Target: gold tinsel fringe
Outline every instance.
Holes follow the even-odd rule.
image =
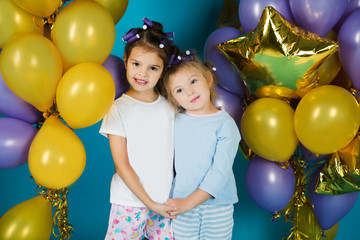
[[[71,234],[74,230],[72,226],[69,222],[67,218],[68,212],[67,196],[70,191],[71,190],[67,187],[59,189],[51,189],[41,186],[37,186],[37,191],[39,194],[44,196],[44,198],[48,200],[56,210],[53,217],[53,227],[52,232],[55,237],[60,237],[61,240],[65,240],[70,239]]]

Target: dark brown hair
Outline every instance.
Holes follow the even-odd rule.
[[[162,24],[152,20],[153,26],[146,29],[140,28],[133,28],[128,31],[128,33],[134,30],[136,31],[140,38],[132,42],[128,42],[125,47],[124,60],[127,61],[130,55],[133,48],[137,46],[146,47],[149,51],[153,51],[157,53],[159,57],[163,60],[163,66],[164,64],[163,71],[161,77],[163,76],[165,72],[168,68],[168,64],[170,57],[172,53],[177,51],[178,48],[172,44],[167,35],[163,30]],[[163,86],[161,79],[160,79],[157,84],[158,91],[162,94],[164,93]],[[160,43],[164,43],[162,48],[160,48]]]

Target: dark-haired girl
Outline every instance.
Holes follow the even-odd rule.
[[[127,79],[131,85],[130,89],[114,102],[112,107],[104,118],[99,132],[109,138],[110,147],[116,171],[112,178],[110,203],[112,203],[106,239],[141,239],[145,238],[152,239],[173,239],[173,233],[170,212],[174,209],[164,204],[168,199],[173,177],[173,131],[174,111],[164,97],[159,94],[161,78],[168,65],[169,58],[175,47],[167,37],[172,37],[172,33],[164,33],[161,24],[144,18],[143,28],[132,29],[122,38],[126,42],[124,58]]]

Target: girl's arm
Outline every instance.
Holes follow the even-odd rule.
[[[166,204],[178,209],[170,214],[173,215],[184,213],[199,205],[212,197],[217,198],[218,193],[222,191],[232,174],[232,167],[237,151],[240,138],[240,134],[235,123],[232,119],[228,124],[223,125],[218,134],[219,138],[217,143],[212,165],[206,174],[198,189],[185,199],[169,199]]]
[[[175,210],[170,213],[171,216],[176,216],[176,215],[185,213],[198,206],[204,202],[212,197],[210,194],[200,189],[197,189],[197,190],[187,197],[188,198],[183,199],[177,198],[173,199],[169,199],[166,203],[166,205],[168,205],[175,209]]]
[[[156,213],[165,217],[175,218],[168,213],[173,209],[171,207],[166,205],[157,203],[153,201],[145,190],[140,181],[137,175],[132,167],[129,162],[127,151],[127,146],[126,139],[120,136],[108,134],[112,156],[114,161],[115,167],[117,173],[127,186],[134,194],[147,208]]]
[[[230,118],[225,122],[218,131],[217,136],[217,141],[216,148],[214,152],[213,161],[211,166],[204,177],[200,184],[199,188],[208,193],[216,199],[223,191],[226,185],[230,180],[233,176],[233,164],[238,150],[240,139],[241,139],[239,131],[233,119]],[[235,195],[236,190],[233,188],[233,192]]]

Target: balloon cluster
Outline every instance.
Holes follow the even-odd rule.
[[[243,137],[241,144],[243,154],[250,161],[246,171],[245,182],[248,193],[255,203],[272,214],[273,219],[284,215],[286,221],[292,222],[294,226],[288,239],[326,239],[335,239],[339,220],[347,214],[355,204],[360,188],[360,174],[359,140],[360,112],[358,100],[360,89],[360,68],[356,65],[360,58],[360,47],[358,37],[360,33],[360,2],[353,0],[310,1],[300,0],[241,0],[238,6],[238,12],[241,25],[239,29],[224,26],[219,28],[210,35],[205,47],[205,59],[213,61],[220,79],[219,99],[232,94],[224,104],[226,108],[245,108],[232,115],[238,123]]]
[[[221,106],[225,107],[228,112],[234,119],[240,130],[241,122],[241,117],[243,113],[244,105],[242,101],[246,96],[246,89],[245,85],[237,71],[235,67],[228,60],[217,48],[216,46],[221,43],[239,36],[243,34],[241,31],[235,28],[231,27],[221,27],[213,32],[208,38],[205,44],[205,60],[210,61],[213,63],[216,69],[215,74],[219,81],[218,85],[216,87],[217,96],[214,102],[217,106]]]
[[[8,211],[0,220],[0,239],[50,239],[52,225],[58,228],[59,233],[54,235],[68,240],[73,229],[67,220],[67,195],[70,187],[83,173],[86,163],[86,155],[84,146],[73,130],[90,126],[100,121],[109,109],[114,99],[120,96],[129,86],[126,80],[124,63],[120,58],[110,55],[115,39],[115,26],[125,12],[129,1],[101,0],[77,0],[68,3],[64,0],[2,0],[0,4],[0,72],[0,113],[7,117],[0,117],[0,169],[14,168],[27,163],[33,179],[38,186],[40,196],[21,203]],[[57,207],[53,219],[51,207]]]

